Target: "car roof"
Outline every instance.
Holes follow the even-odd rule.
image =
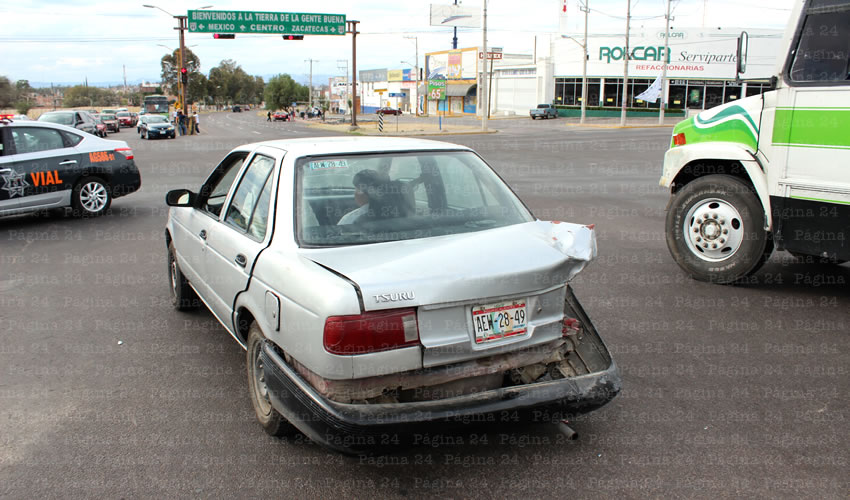
[[[472,150],[468,147],[456,144],[432,140],[394,137],[358,137],[335,136],[331,137],[322,137],[276,140],[247,144],[236,149],[239,150],[253,150],[261,146],[271,147],[283,150],[298,156],[350,153],[418,151],[425,150]]]
[[[18,126],[33,127],[54,128],[80,135],[81,131],[73,127],[68,126],[51,122],[32,120],[26,120],[14,121],[7,123],[0,122],[0,126],[13,127]]]

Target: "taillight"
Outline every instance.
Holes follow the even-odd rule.
[[[673,138],[674,145],[678,146],[685,145],[686,143],[685,134],[683,133],[677,133]]]
[[[114,151],[123,155],[127,159],[134,159],[134,156],[131,148],[127,147],[123,147],[121,148],[116,148]]]
[[[419,344],[419,336],[415,309],[397,309],[393,310],[372,312],[359,315],[337,316],[331,316],[325,321],[323,341],[325,349],[332,354],[349,355],[377,352],[415,345]]]

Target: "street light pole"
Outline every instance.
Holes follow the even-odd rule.
[[[479,90],[479,94],[482,98],[478,105],[481,106],[482,114],[482,131],[487,131],[488,113],[489,105],[488,107],[487,81],[487,60],[488,56],[487,41],[487,0],[484,0],[482,13],[483,21],[482,37],[483,53],[481,86]]]
[[[587,42],[588,30],[589,0],[585,0],[585,5],[579,8],[585,13],[583,52],[583,65],[582,88],[582,98],[581,109],[580,124],[584,124],[586,116],[587,84],[587,72],[588,50]]]
[[[671,1],[667,0],[667,6],[665,36],[665,41],[664,52],[662,58],[662,67],[661,94],[661,102],[659,116],[659,125],[664,124],[665,107],[666,103],[667,71],[669,44],[669,29],[671,17],[670,18]]]
[[[629,47],[630,12],[631,0],[627,0],[627,11],[626,22],[625,43],[624,66],[624,74],[622,98],[622,104],[620,126],[625,126],[626,122],[628,95],[628,79]]]
[[[414,36],[406,36],[403,38],[415,40],[415,64],[416,80],[415,84],[416,94],[415,112],[416,116],[419,116],[418,99],[419,101],[419,77],[418,54],[418,37]]]

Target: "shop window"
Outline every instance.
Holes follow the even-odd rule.
[[[726,103],[738,100],[741,98],[741,87],[737,85],[727,83],[727,84],[724,90],[724,103]]]
[[[705,88],[701,86],[687,86],[687,107],[693,109],[703,109],[703,96]]]
[[[723,86],[707,85],[705,88],[705,103],[704,108],[709,109],[723,103]]]
[[[747,83],[746,96],[748,97],[761,94],[765,91],[766,87],[765,85],[759,84]]]
[[[667,106],[668,108],[683,109],[685,106],[686,96],[686,92],[687,88],[686,85],[669,85],[669,94]]]

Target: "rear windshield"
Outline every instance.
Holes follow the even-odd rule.
[[[116,119],[115,115],[111,114],[102,114],[101,117],[104,120],[114,120]]]
[[[449,151],[308,157],[299,159],[296,168],[296,226],[300,244],[307,246],[337,246],[422,238],[472,232],[522,223],[534,220],[532,215],[502,180],[475,154],[465,151]]]
[[[129,112],[120,112],[116,115],[119,117],[129,117],[131,116]]]
[[[74,126],[74,113],[47,113],[40,116],[38,120],[53,123]]]
[[[539,104],[537,107],[538,109],[549,108],[550,106],[551,105],[543,104]]]

